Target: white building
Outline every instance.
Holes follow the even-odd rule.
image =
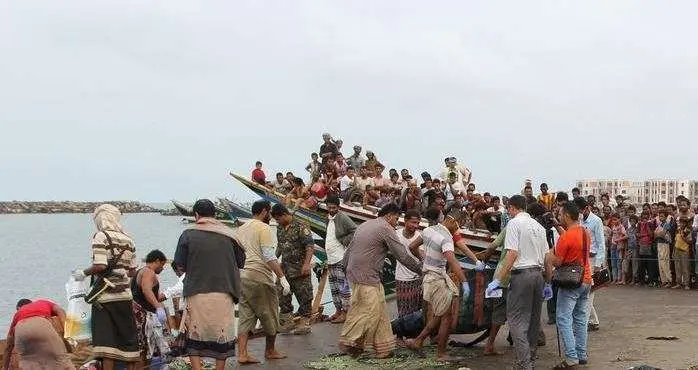
[[[577,186],[583,196],[592,195],[598,197],[602,194],[608,194],[612,199],[618,195],[622,195],[628,198],[629,203],[638,205],[645,203],[653,203],[662,202],[673,204],[677,196],[682,195],[688,198],[693,203],[698,203],[698,181],[692,180],[658,179],[648,179],[643,181],[639,181],[619,179],[606,180],[602,179],[586,179],[577,181]]]

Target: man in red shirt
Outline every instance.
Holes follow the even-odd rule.
[[[57,316],[61,327],[64,325],[66,316],[64,311],[54,303],[48,300],[40,299],[33,302],[27,299],[22,299],[17,304],[17,311],[14,316],[7,335],[6,346],[3,359],[3,369],[9,369],[12,353],[16,345],[19,356],[19,368],[31,368],[74,369],[63,341],[50,320],[52,316]]]
[[[547,269],[548,273],[547,280],[550,281],[552,277],[552,266],[558,267],[565,265],[576,263],[582,266],[584,271],[581,285],[575,288],[568,288],[558,287],[556,310],[556,320],[559,331],[559,335],[564,347],[565,359],[553,369],[575,368],[580,364],[585,365],[587,361],[587,333],[588,317],[587,312],[590,289],[592,282],[591,266],[588,258],[591,238],[587,231],[579,222],[580,211],[572,201],[562,204],[561,215],[561,220],[567,230],[561,235],[555,248],[548,252],[546,256]]]
[[[261,185],[266,185],[266,176],[262,168],[262,162],[258,161],[255,164],[255,168],[252,172],[252,176],[251,176],[253,181]]]

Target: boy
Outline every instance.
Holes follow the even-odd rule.
[[[650,219],[650,211],[641,211],[641,218],[637,229],[638,237],[639,272],[638,279],[642,284],[645,284],[651,287],[655,286],[657,277],[656,268],[656,259],[654,258],[652,249],[654,236],[653,235],[653,223]]]
[[[654,235],[657,251],[657,256],[661,286],[665,288],[670,288],[672,285],[672,279],[670,267],[670,263],[671,253],[670,248],[671,238],[670,234],[671,226],[671,221],[668,217],[666,210],[662,209],[658,214],[656,226],[654,230]]]
[[[613,278],[616,284],[623,285],[625,284],[623,265],[624,265],[624,257],[626,249],[626,245],[628,237],[627,232],[620,220],[620,216],[618,213],[614,213],[611,218],[611,248],[610,252],[611,256],[612,272]]]
[[[635,214],[631,214],[629,217],[627,232],[628,236],[626,258],[625,256],[623,270],[625,273],[625,280],[635,285],[639,284],[639,279],[638,274],[639,268],[638,264],[639,260],[638,247],[638,218]]]
[[[681,216],[678,218],[676,234],[674,254],[676,269],[676,284],[672,287],[679,290],[682,286],[685,290],[690,290],[690,274],[689,251],[693,241],[692,232],[692,219],[685,216]]]

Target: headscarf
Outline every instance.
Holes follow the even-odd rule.
[[[121,233],[125,234],[121,225],[121,213],[118,208],[110,204],[103,204],[96,208],[93,214],[93,219],[96,226],[99,231],[112,231]]]

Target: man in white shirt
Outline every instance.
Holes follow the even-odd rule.
[[[355,171],[353,167],[348,167],[345,175],[341,178],[339,182],[340,188],[340,197],[346,201],[349,194],[350,190],[354,183],[355,175]]]
[[[508,212],[512,219],[508,222],[504,246],[507,251],[503,267],[494,277],[493,281],[488,285],[487,292],[490,293],[502,287],[501,282],[503,278],[511,273],[511,277],[507,300],[507,318],[515,348],[516,356],[515,369],[533,369],[535,356],[540,328],[541,312],[543,300],[543,290],[545,283],[543,275],[545,256],[548,250],[545,229],[525,211],[526,207],[526,199],[520,195],[514,195],[509,199]]]
[[[443,179],[448,179],[450,172],[456,173],[457,177],[457,182],[463,184],[465,187],[471,180],[472,174],[470,170],[466,167],[458,164],[455,157],[448,157],[444,160],[446,167],[441,173],[440,176]]]
[[[346,315],[350,305],[350,293],[346,279],[343,261],[345,251],[352,239],[356,226],[354,222],[345,214],[339,211],[339,199],[335,196],[328,196],[326,203],[328,210],[328,214],[327,233],[325,241],[325,248],[327,256],[327,262],[329,270],[329,281],[333,301],[336,310],[335,314],[330,317],[330,321],[334,324],[344,323],[346,319]]]
[[[395,269],[396,291],[397,305],[399,317],[403,317],[422,309],[422,279],[420,275],[413,272],[398,261]],[[416,210],[408,210],[405,214],[404,218],[405,224],[404,228],[397,230],[397,234],[400,241],[405,247],[408,254],[414,259],[418,261],[421,259],[417,256],[413,255],[409,249],[410,244],[420,236],[419,227],[421,216]]]

